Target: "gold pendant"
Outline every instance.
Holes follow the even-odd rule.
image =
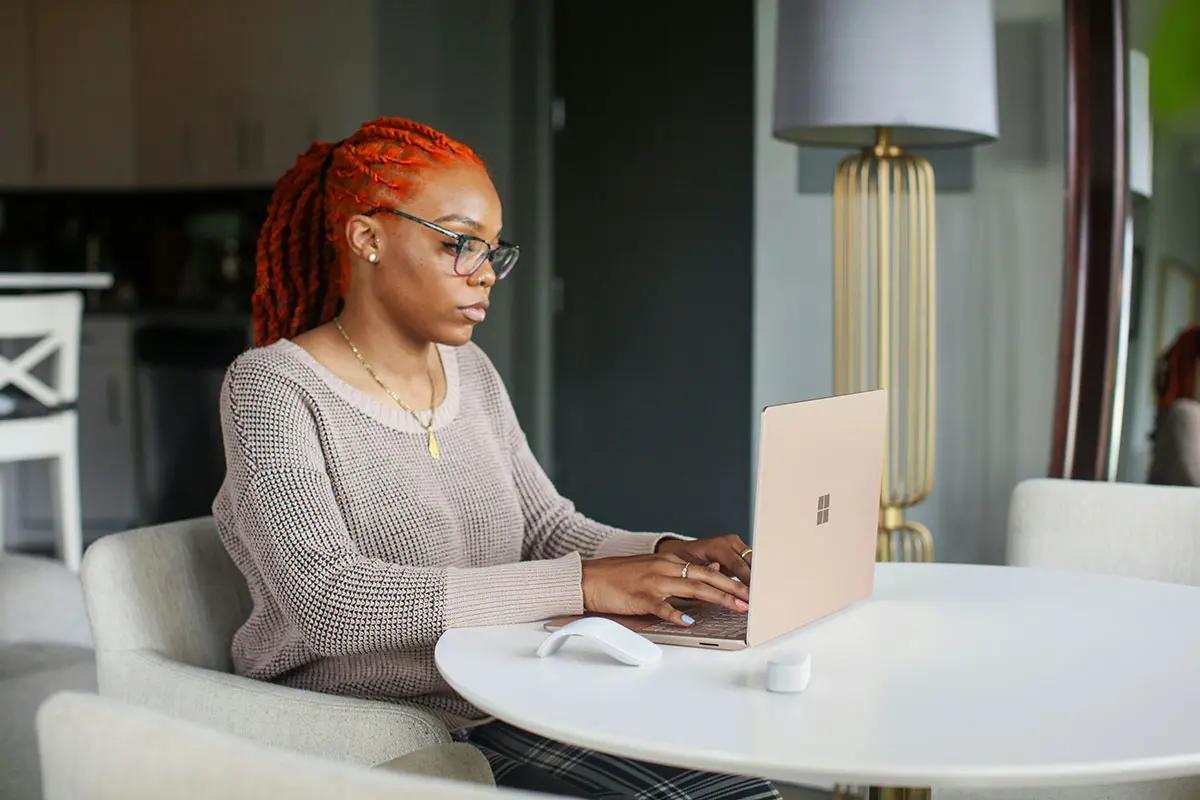
[[[440,459],[440,448],[437,440],[432,430],[428,430],[428,449],[432,458],[436,460]]]

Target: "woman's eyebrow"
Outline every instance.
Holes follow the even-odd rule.
[[[472,218],[459,214],[447,214],[433,221],[437,223],[450,222],[458,222],[476,231],[482,230],[482,224]]]
[[[436,223],[451,222],[457,222],[464,225],[478,233],[483,230],[483,225],[479,222],[469,217],[459,214],[447,214],[433,221]],[[497,235],[500,235],[498,230]]]

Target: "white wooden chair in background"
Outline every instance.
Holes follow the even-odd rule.
[[[76,403],[78,398],[82,296],[75,292],[51,294],[0,296],[0,342],[33,339],[34,343],[13,357],[0,356],[0,391],[13,387],[36,403],[33,414],[22,411],[0,417],[0,465],[31,460],[50,459],[58,530],[58,554],[70,570],[78,571],[82,553],[81,511]],[[35,374],[35,369],[52,356],[56,356],[50,378],[47,382]],[[3,514],[0,514],[0,550],[3,546]]]

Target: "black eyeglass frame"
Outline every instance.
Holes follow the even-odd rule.
[[[519,259],[520,246],[501,239],[495,247],[479,237],[454,231],[396,208],[381,206],[377,206],[363,213],[364,216],[372,216],[380,212],[387,212],[422,225],[456,241],[454,273],[465,278],[472,275],[480,269],[485,261],[491,262],[497,280],[503,280],[512,270]],[[467,242],[474,240],[482,243],[487,249],[487,254],[476,267],[467,272],[459,271],[459,263]],[[511,261],[502,273],[495,269],[496,256],[503,249],[513,254]]]

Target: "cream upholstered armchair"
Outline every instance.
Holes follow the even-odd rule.
[[[42,797],[37,764],[37,742],[34,725],[35,715],[41,702],[55,692],[66,690],[95,692],[96,680],[91,634],[87,622],[79,576],[62,563],[45,558],[0,553],[0,798],[7,800],[32,800]]]
[[[38,729],[45,800],[191,800],[216,797],[225,800],[260,800],[264,798],[288,798],[292,800],[399,800],[546,800],[551,795],[510,791],[424,776],[397,774],[300,754],[243,740],[226,733],[107,698],[62,692],[49,699],[38,712]]]
[[[234,632],[248,616],[251,605],[245,581],[225,552],[211,518],[199,518],[114,534],[98,540],[85,553],[82,575],[87,607],[94,634],[99,694],[134,703],[252,740],[298,752],[367,765],[389,763],[389,768],[404,771],[409,760],[418,771],[467,780],[491,782],[486,759],[470,746],[452,743],[448,729],[431,713],[418,707],[316,693],[232,675],[230,647]]]
[[[1138,484],[1041,479],[1024,481],[1015,489],[1009,510],[1008,533],[1008,560],[1011,565],[1045,567],[1128,576],[1200,586],[1200,488],[1155,486]]]

